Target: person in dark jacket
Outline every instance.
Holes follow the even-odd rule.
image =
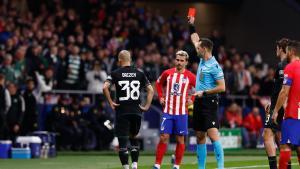
[[[111,123],[112,120],[107,117],[104,112],[104,103],[102,100],[103,103],[100,103],[99,105],[92,108],[89,111],[86,115],[86,118],[89,122],[89,128],[91,128],[94,132],[96,134],[97,142],[96,149],[101,150],[109,148],[109,145],[112,140],[114,137],[113,131],[110,123]]]
[[[0,139],[6,139],[7,134],[7,130],[6,115],[11,105],[11,100],[10,95],[8,91],[5,87],[5,76],[2,74],[0,74]]]
[[[22,126],[25,109],[25,103],[23,97],[18,93],[17,92],[17,87],[14,83],[10,83],[8,86],[8,90],[10,94],[11,98],[11,106],[7,114],[7,123],[9,131],[9,138],[14,141],[17,136],[21,134],[20,133]]]
[[[25,107],[26,107],[24,115],[23,125],[23,129],[22,131],[23,135],[27,135],[27,134],[36,130],[37,130],[38,125],[37,124],[38,115],[37,106],[36,97],[33,92],[35,87],[35,84],[33,79],[28,79],[26,83],[26,89],[24,93],[23,92],[23,96],[25,103]]]

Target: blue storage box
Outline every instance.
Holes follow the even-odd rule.
[[[32,133],[32,135],[40,137],[42,141],[42,145],[45,145],[46,144],[50,146],[48,152],[48,157],[56,157],[57,153],[56,152],[56,133],[45,131],[36,131]]]
[[[12,148],[11,150],[11,154],[13,159],[30,159],[31,157],[31,151],[29,147],[25,147],[27,148]]]
[[[29,146],[31,150],[31,157],[34,158],[40,158],[41,146],[41,142],[42,142],[40,138],[36,136],[21,136],[17,137],[16,141],[20,146],[21,148],[25,146],[24,145],[27,147]]]
[[[9,140],[0,140],[0,158],[6,159],[10,157],[10,152],[12,144],[13,143]]]

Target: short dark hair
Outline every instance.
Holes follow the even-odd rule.
[[[277,41],[276,42],[276,46],[278,46],[278,48],[283,50],[284,53],[286,53],[286,48],[288,45],[290,40],[286,38],[283,38]]]
[[[200,37],[199,42],[201,42],[200,46],[206,48],[211,51],[213,50],[214,43],[213,45],[213,43],[210,39],[206,38],[201,38]]]
[[[296,54],[299,58],[300,56],[300,42],[295,40],[290,40],[287,46],[289,46],[287,47],[295,51],[295,56]]]

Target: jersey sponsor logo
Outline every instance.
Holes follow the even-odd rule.
[[[178,132],[181,134],[182,134],[185,132],[183,131]]]
[[[179,89],[180,87],[179,83],[174,83],[173,88],[173,92],[171,92],[171,95],[176,96],[180,96],[183,94],[179,93]]]
[[[112,77],[110,75],[106,78],[109,80],[112,80]]]
[[[174,83],[173,87],[174,91],[174,92],[178,92],[179,90],[179,84],[178,83]]]
[[[215,125],[215,121],[213,121],[212,124]]]
[[[122,77],[136,77],[136,73],[122,73]]]

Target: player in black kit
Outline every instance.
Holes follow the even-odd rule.
[[[118,138],[119,144],[119,157],[121,162],[124,169],[129,169],[128,158],[128,154],[127,144],[129,139],[131,145],[131,149],[132,169],[137,169],[137,165],[139,154],[139,146],[138,141],[136,137],[140,129],[142,112],[148,110],[151,104],[153,96],[153,89],[150,83],[147,78],[143,72],[131,66],[131,56],[128,50],[122,50],[118,56],[118,60],[120,68],[112,72],[108,77],[104,85],[103,92],[107,99],[110,105],[116,112],[116,122],[115,131]],[[147,92],[147,98],[145,106],[141,106],[140,93],[143,88],[146,88]],[[115,85],[116,89],[116,94],[117,98],[116,103],[112,100],[109,89],[111,85]]]
[[[276,42],[276,55],[280,58],[280,62],[278,64],[276,69],[276,73],[274,79],[274,85],[273,92],[271,98],[271,104],[266,106],[266,116],[263,135],[266,152],[268,156],[269,163],[270,169],[277,169],[276,150],[276,148],[274,143],[275,141],[277,145],[279,148],[279,145],[281,137],[281,123],[283,119],[284,112],[284,108],[282,107],[279,112],[279,114],[277,118],[278,125],[274,124],[271,119],[273,113],[269,110],[273,110],[276,104],[277,99],[280,91],[281,90],[284,77],[284,69],[287,64],[286,53],[286,48],[288,44],[289,40],[285,38],[282,39]]]

